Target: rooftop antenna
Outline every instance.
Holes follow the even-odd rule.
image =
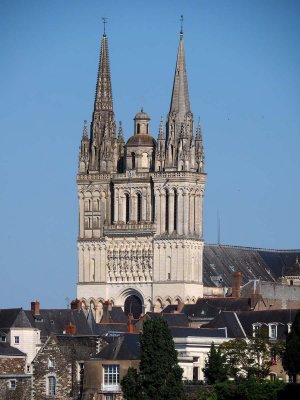
[[[68,310],[70,306],[70,298],[68,297],[66,297],[65,300],[67,308]]]
[[[183,35],[183,22],[184,18],[182,14],[180,18],[181,25],[181,29],[180,34]]]
[[[217,209],[217,241],[218,245],[220,245],[221,239],[221,223],[219,209]]]
[[[103,35],[106,36],[106,28],[105,30],[106,27],[105,26],[107,22],[108,18],[106,17],[102,17],[102,19],[104,27],[104,31]]]

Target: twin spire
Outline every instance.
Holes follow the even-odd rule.
[[[158,138],[160,142],[160,148],[159,153],[162,161],[159,170],[191,170],[203,172],[202,168],[198,168],[201,162],[196,160],[198,154],[203,152],[202,145],[201,127],[198,125],[195,139],[193,132],[193,116],[191,112],[186,68],[184,44],[182,25],[183,18],[181,18],[181,28],[170,108],[166,125],[166,139],[164,135],[163,124],[161,120]],[[91,128],[91,136],[89,150],[89,159],[86,163],[86,145],[82,149],[81,160],[85,162],[80,168],[81,172],[94,172],[107,173],[119,171],[121,148],[125,146],[121,127],[120,125],[118,139],[116,135],[116,126],[113,109],[112,87],[110,73],[110,68],[108,46],[108,40],[105,31],[106,19],[103,19],[104,25],[104,32],[102,37],[94,106]],[[87,141],[87,128],[85,124],[83,140]]]

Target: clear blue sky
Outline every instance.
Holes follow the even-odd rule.
[[[0,5],[0,47],[1,197],[0,307],[29,306],[30,300],[39,299],[43,307],[65,307],[65,297],[72,299],[76,296],[77,264],[76,238],[78,221],[76,179],[78,152],[84,119],[91,120],[102,29],[101,16],[109,17],[108,32],[115,116],[117,121],[122,120],[126,138],[132,134],[134,116],[141,106],[150,114],[152,135],[157,135],[160,116],[166,117],[169,108],[180,27],[179,18],[183,13],[186,55],[191,105],[196,120],[200,115],[202,122],[208,179],[205,198],[204,229],[206,243],[217,243],[217,209],[221,219],[221,242],[226,244],[273,248],[299,248],[300,150],[300,2],[296,0],[167,0],[163,1],[39,0],[1,0]]]

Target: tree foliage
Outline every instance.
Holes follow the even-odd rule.
[[[205,361],[205,367],[203,368],[203,372],[207,382],[209,385],[225,381],[227,378],[227,372],[226,357],[222,353],[220,348],[216,349],[213,341],[211,347],[206,360]]]
[[[182,377],[182,370],[178,365],[177,354],[171,334],[165,321],[160,318],[153,318],[155,319],[145,321],[143,325],[143,331],[140,336],[141,351],[140,374],[135,370],[131,369],[121,382],[124,398],[132,400],[136,398],[140,400],[181,400],[183,392]]]
[[[285,351],[283,355],[283,368],[287,371],[289,375],[295,375],[300,373],[300,311],[298,311],[296,315],[293,323],[291,327],[291,330],[287,337],[286,342],[286,347]]]
[[[270,343],[270,342],[264,331],[257,331],[255,336],[248,339],[234,339],[222,344],[220,347],[226,358],[226,362],[228,369],[229,376],[236,380],[240,378],[246,377],[248,378],[253,377],[258,380],[263,380],[269,375],[271,364],[272,366],[271,357],[271,351],[274,345]]]
[[[121,382],[122,389],[124,397],[125,400],[140,400],[141,398],[141,394],[142,390],[141,385],[141,380],[139,375],[136,369],[134,368],[129,368],[126,375],[124,377]]]

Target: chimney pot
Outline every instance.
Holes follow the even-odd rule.
[[[36,301],[31,302],[31,311],[33,314],[34,315],[40,315],[40,305],[39,301],[36,300]]]
[[[232,297],[240,297],[241,286],[242,278],[242,272],[237,271],[233,273],[232,293]]]

